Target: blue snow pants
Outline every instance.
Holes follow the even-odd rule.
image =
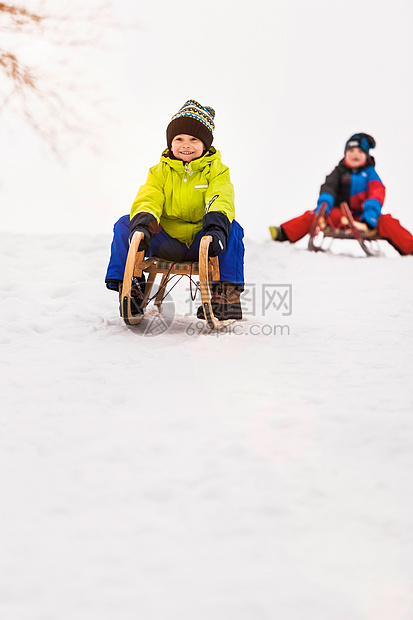
[[[240,286],[244,287],[244,247],[243,240],[244,232],[242,227],[234,220],[231,225],[227,246],[227,250],[218,257],[221,281],[231,282]],[[114,234],[111,246],[111,254],[105,280],[107,288],[118,291],[118,282],[123,280],[129,246],[130,226],[130,215],[124,215],[114,224]],[[186,244],[168,235],[162,228],[150,241],[146,257],[154,256],[175,262],[198,261],[200,240],[205,233],[201,230],[189,248]]]

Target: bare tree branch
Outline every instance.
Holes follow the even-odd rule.
[[[68,81],[70,61],[76,48],[95,53],[98,48],[103,52],[102,35],[103,29],[137,28],[136,23],[128,26],[119,24],[111,15],[108,4],[100,5],[91,13],[85,13],[81,10],[76,11],[72,4],[70,12],[57,14],[44,10],[31,11],[20,5],[0,2],[0,31],[7,34],[9,45],[0,48],[0,86],[0,115],[7,110],[19,115],[46,141],[52,150],[58,153],[63,138],[81,136],[88,134],[89,124],[84,118],[84,104],[88,103],[96,113],[97,106],[96,95],[91,98],[91,91],[96,93],[97,87],[87,89],[78,82],[72,83]],[[35,63],[40,63],[41,67],[55,65],[55,74],[49,75]],[[66,55],[58,61],[55,56],[58,48],[67,48]],[[40,55],[29,51],[37,52],[40,47],[43,52],[43,60],[35,57]],[[19,51],[15,49],[22,40],[26,41]],[[86,81],[90,85],[92,80],[89,75]],[[62,80],[63,73],[67,78]]]
[[[0,3],[0,12],[10,16],[16,26],[23,26],[27,23],[34,23],[38,24],[42,22],[47,17],[29,11],[23,7],[19,6],[2,3]]]

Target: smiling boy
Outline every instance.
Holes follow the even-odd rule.
[[[385,188],[375,169],[375,161],[369,151],[377,146],[371,135],[360,133],[351,136],[345,145],[344,157],[335,168],[327,177],[320,189],[320,193],[315,211],[309,211],[276,227],[270,227],[271,237],[276,241],[289,241],[293,243],[305,236],[310,230],[314,215],[318,213],[324,203],[328,205],[326,211],[335,227],[340,225],[341,212],[339,206],[341,202],[346,202],[349,206],[355,220],[366,223],[369,228],[377,230],[380,236],[387,240],[401,255],[413,254],[413,236],[394,218],[389,214],[381,214],[385,196]]]
[[[232,318],[242,319],[240,296],[244,286],[243,261],[244,256],[243,229],[235,220],[234,191],[227,166],[222,163],[220,153],[212,146],[215,110],[189,99],[172,118],[166,130],[167,148],[162,154],[160,162],[149,170],[147,181],[140,188],[131,209],[130,218],[124,215],[115,225],[110,260],[106,276],[106,286],[117,291],[122,281],[127,254],[129,237],[137,230],[145,233],[139,249],[145,251],[147,256],[157,256],[174,262],[197,261],[200,241],[203,235],[211,235],[210,256],[218,256],[222,281],[214,283],[211,301],[215,317],[221,320]],[[197,314],[198,318],[204,318],[203,311],[199,308]]]

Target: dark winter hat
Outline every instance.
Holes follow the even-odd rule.
[[[192,135],[202,141],[206,150],[210,149],[213,139],[213,132],[215,127],[214,122],[215,112],[213,108],[207,106],[203,106],[194,100],[188,100],[172,118],[167,128],[166,133],[168,149],[171,149],[171,144],[174,137],[180,134]]]
[[[370,147],[375,149],[376,143],[373,137],[367,134],[363,133],[359,133],[354,135],[346,142],[345,149],[345,153],[349,149],[355,147],[361,148],[368,156]]]

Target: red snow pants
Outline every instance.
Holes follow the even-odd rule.
[[[401,226],[400,222],[389,214],[379,216],[377,229],[379,234],[391,244],[400,254],[404,255],[413,253],[413,235],[407,230]],[[305,213],[282,224],[281,225],[290,242],[294,243],[309,233],[311,225],[314,215],[314,211],[306,211]],[[334,226],[340,226],[341,210],[338,208],[333,208],[330,212],[329,216]]]

